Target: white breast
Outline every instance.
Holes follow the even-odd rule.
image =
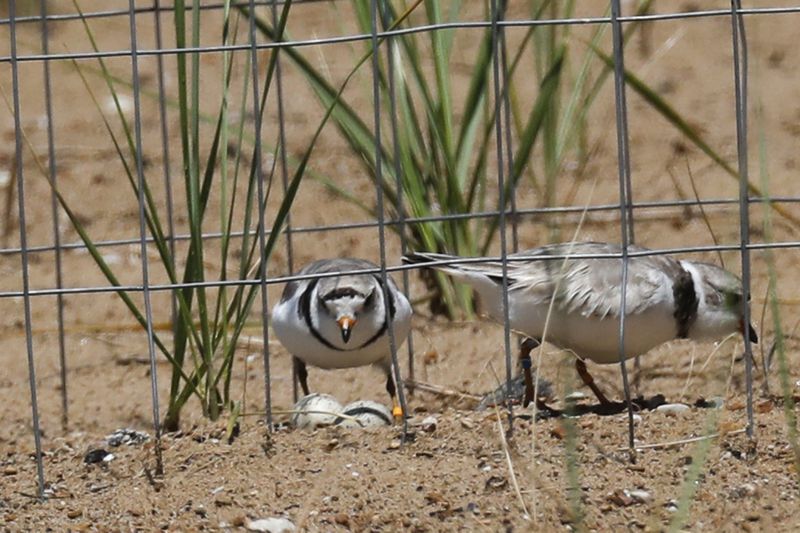
[[[290,353],[310,365],[325,369],[348,368],[380,363],[391,357],[388,332],[367,346],[358,349],[367,339],[356,326],[349,343],[344,344],[338,330],[329,332],[322,328],[327,341],[342,350],[332,349],[325,345],[312,335],[303,319],[297,311],[295,299],[275,305],[272,315],[272,324],[275,334],[279,340]],[[393,324],[396,347],[402,346],[410,330],[412,309],[404,295],[397,293],[396,298],[396,311]],[[383,317],[374,317],[382,321]]]

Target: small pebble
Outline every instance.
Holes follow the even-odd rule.
[[[67,517],[71,519],[74,519],[79,517],[82,516],[82,512],[83,511],[75,509],[77,510],[69,510],[67,513]]]
[[[435,431],[437,426],[438,422],[436,418],[432,416],[427,416],[421,423],[421,429],[426,432],[430,433]]]
[[[271,517],[244,522],[245,528],[250,531],[254,531],[270,533],[283,533],[289,531],[295,531],[296,527],[292,522],[285,518],[279,517]]]
[[[629,495],[627,490],[617,490],[607,496],[608,501],[618,506],[622,507],[626,507],[632,505],[636,501]]]
[[[106,436],[106,440],[109,446],[113,447],[117,447],[124,444],[129,445],[136,445],[144,443],[150,439],[150,435],[146,433],[129,428],[116,429],[112,434]]]
[[[747,497],[752,497],[757,494],[757,490],[756,486],[750,483],[745,483],[740,486],[733,488],[730,493],[730,497],[733,499],[741,499]]]
[[[552,428],[550,432],[550,435],[557,439],[562,440],[566,437],[566,430],[563,424],[559,423]]]
[[[574,391],[564,397],[564,401],[570,402],[569,401],[575,402],[576,401],[585,399],[587,397],[583,392],[579,391]]]
[[[84,463],[89,464],[94,464],[106,461],[106,457],[110,455],[113,460],[113,455],[101,448],[93,449],[86,453],[84,457]]]
[[[664,404],[657,407],[656,411],[664,413],[667,416],[676,416],[690,411],[690,407],[688,405],[679,403],[675,403],[673,404]]]
[[[629,496],[635,501],[639,503],[649,503],[653,498],[651,493],[645,490],[639,489],[634,490],[626,491]]]

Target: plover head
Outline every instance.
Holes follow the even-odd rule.
[[[735,332],[739,332],[750,337],[751,342],[758,343],[758,337],[753,326],[744,322],[742,296],[743,292],[741,280],[733,274],[722,268],[712,264],[699,262],[681,261],[681,265],[692,275],[698,303],[697,316],[689,331],[689,337],[698,340],[715,340]]]
[[[359,317],[376,309],[376,294],[380,293],[375,280],[372,276],[343,276],[336,278],[325,278],[320,280],[317,290],[318,305],[320,309],[320,319],[327,318],[336,322],[341,333],[342,341],[346,344],[350,339],[352,332],[358,321]]]

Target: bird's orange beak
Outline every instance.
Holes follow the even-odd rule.
[[[337,322],[341,330],[342,338],[346,344],[349,340],[352,329],[357,321],[354,318],[345,316],[338,319]]]

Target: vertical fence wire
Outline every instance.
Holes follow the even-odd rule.
[[[502,80],[501,70],[502,64],[500,56],[500,44],[503,32],[498,22],[504,19],[506,4],[506,0],[492,0],[490,13],[492,42],[492,69],[494,100],[494,112],[497,159],[497,178],[498,188],[500,251],[502,267],[502,298],[505,362],[505,372],[508,418],[509,422],[508,435],[513,436],[513,408],[511,400],[512,396],[513,367],[511,353],[511,335],[509,317],[508,270],[508,251],[505,204],[506,200],[505,189],[506,185],[503,149],[503,136],[502,105],[503,99],[501,86]],[[506,123],[506,128],[511,126]]]
[[[27,228],[25,206],[25,194],[23,174],[23,154],[19,74],[19,65],[17,61],[16,30],[16,0],[10,0],[9,5],[9,26],[13,100],[15,143],[15,156],[18,202],[18,211],[23,290],[24,320],[29,383],[35,451],[36,457],[38,498],[45,499],[45,485],[41,438],[41,433],[33,343],[31,303],[29,271],[29,253],[27,243]]]
[[[53,186],[51,190],[51,209],[53,229],[55,265],[55,282],[58,289],[63,287],[62,253],[59,216],[60,212],[55,188],[58,183],[53,122],[51,81],[49,61],[43,61],[45,104],[45,110],[47,121],[48,174]],[[62,430],[66,431],[69,424],[69,414],[67,370],[64,323],[64,299],[63,294],[57,294],[56,301],[58,348],[61,404],[61,416]],[[49,53],[49,26],[47,20],[47,0],[40,0],[42,52],[46,57]]]
[[[509,202],[511,222],[512,252],[517,252],[519,248],[519,238],[516,194],[518,177],[514,175],[514,160],[512,126],[510,97],[511,85],[511,79],[508,67],[507,37],[505,31],[501,31],[500,40],[501,71],[503,79],[503,89],[502,93],[504,120],[506,125],[505,133],[506,162],[510,188],[509,186],[510,195]],[[505,211],[505,205],[501,204],[501,208]]]
[[[284,195],[288,192],[288,167],[286,147],[286,131],[281,58],[281,48],[277,48],[272,52],[277,55],[275,61],[275,76],[274,81],[276,85],[278,128],[278,154],[280,166],[282,186]],[[294,274],[294,253],[291,211],[286,215],[285,229],[288,275]],[[292,393],[294,402],[298,401],[298,379],[296,366],[292,364]],[[278,0],[272,0],[270,4],[273,27],[277,29],[279,20],[277,8]],[[265,317],[269,316],[265,309],[264,313]]]
[[[174,202],[173,201],[170,162],[168,117],[166,107],[167,96],[165,84],[164,65],[164,56],[160,54],[156,57],[157,68],[156,73],[157,78],[158,102],[162,146],[163,172],[165,191],[168,239],[168,245],[172,261],[174,261],[175,255]],[[163,49],[163,39],[161,23],[160,0],[154,0],[154,17],[155,39],[157,49]],[[177,324],[177,294],[172,290],[171,295],[171,322],[174,334]]]
[[[390,301],[388,278],[386,267],[386,248],[384,203],[383,190],[381,186],[383,182],[382,169],[381,110],[380,102],[381,96],[380,92],[378,22],[378,0],[370,0],[371,40],[372,52],[371,56],[374,130],[375,134],[376,210],[378,226],[381,277],[385,302]],[[405,441],[408,431],[408,413],[403,380],[398,358],[394,324],[393,319],[389,315],[389,306],[386,306],[386,323],[390,325],[387,329],[396,391],[403,413],[402,436],[401,440]]]
[[[265,398],[265,420],[267,431],[271,433],[273,429],[271,379],[269,333],[267,271],[266,240],[266,201],[264,187],[264,176],[261,145],[262,111],[259,100],[258,65],[258,53],[255,20],[256,16],[254,0],[249,0],[249,45],[253,100],[254,128],[254,152],[253,163],[255,167],[257,186],[259,227],[258,231],[260,262],[258,273],[260,284],[260,289],[262,316],[263,357]],[[264,92],[269,89],[265,85]],[[270,53],[277,53],[276,49]]]
[[[408,241],[406,233],[404,198],[404,193],[401,176],[402,168],[399,138],[399,128],[397,116],[397,91],[395,74],[396,62],[396,54],[400,54],[396,36],[390,35],[386,37],[386,48],[388,75],[387,77],[390,113],[389,117],[392,136],[392,148],[394,167],[398,225],[397,229],[400,239],[401,255],[405,255],[408,251]],[[413,335],[410,330],[406,340],[408,357],[408,379],[415,382],[415,372]],[[392,21],[391,12],[387,3],[382,1],[381,17],[384,30],[390,27]],[[402,273],[402,291],[408,297],[410,290],[410,273],[406,268]],[[413,385],[409,390],[409,394],[413,394],[414,390]]]
[[[748,62],[747,45],[744,21],[740,12],[741,6],[740,0],[731,0],[731,14],[735,93],[737,146],[739,181],[740,248],[742,272],[743,333],[745,350],[745,374],[747,394],[746,406],[747,420],[746,432],[749,438],[754,436],[753,375],[753,360],[752,347],[749,333],[750,315],[749,300],[751,277],[750,269],[749,232],[749,187],[747,125],[747,88]]]
[[[144,192],[145,184],[143,156],[141,109],[141,94],[138,61],[138,49],[136,15],[134,0],[129,0],[130,46],[131,68],[134,111],[134,129],[135,159],[138,193],[138,205],[142,283],[142,294],[144,302],[150,371],[153,425],[154,429],[156,466],[156,475],[162,476],[164,472],[161,444],[161,429],[156,354],[155,349],[147,248],[147,235]]]
[[[619,330],[619,358],[628,417],[628,444],[632,453],[634,446],[634,428],[633,409],[626,363],[625,342],[625,320],[627,311],[626,307],[629,258],[628,254],[631,235],[629,228],[632,224],[629,218],[632,213],[630,204],[631,196],[631,186],[628,137],[627,110],[625,86],[624,49],[622,25],[619,19],[621,12],[620,0],[612,0],[612,13],[611,18],[613,46],[617,142],[618,146],[618,164],[620,196],[620,224],[622,243],[621,282]]]
[[[511,86],[504,21],[507,0],[491,0],[492,66],[498,195],[498,232],[502,264],[506,386],[510,396],[513,371],[509,319],[508,271],[507,252],[518,248],[516,191],[510,94]],[[387,291],[386,226],[382,172],[380,56],[379,42],[386,39],[386,58],[388,66],[388,100],[398,203],[397,218],[402,253],[407,251],[406,227],[410,222],[403,207],[402,170],[396,100],[399,82],[395,75],[399,56],[398,35],[379,36],[379,16],[385,31],[392,21],[389,4],[371,0],[372,86],[374,101],[376,219],[365,226],[377,228],[379,234],[381,275]],[[747,400],[747,435],[754,436],[752,344],[746,330],[752,313],[747,302],[751,284],[747,134],[748,49],[741,0],[731,0],[732,47],[733,51],[739,184],[740,250],[742,265],[743,307]],[[628,403],[628,445],[634,449],[634,431],[630,389],[624,351],[626,302],[630,245],[634,244],[634,206],[632,182],[628,128],[621,1],[611,0],[619,186],[619,205],[622,246],[621,272],[620,363],[625,398]],[[10,61],[12,75],[20,249],[28,372],[39,498],[46,496],[33,339],[32,298],[25,204],[22,121],[20,97],[20,61],[17,50],[16,1],[9,2]],[[138,50],[135,0],[129,0],[130,53],[135,120],[135,152],[138,189],[139,233],[138,243],[141,251],[142,287],[146,320],[157,474],[163,474],[158,384],[151,298],[152,291],[147,254],[146,207],[144,199],[144,167],[138,58],[143,54]],[[273,429],[272,414],[267,284],[265,175],[262,163],[261,133],[264,109],[259,104],[258,49],[254,16],[249,17],[249,26],[255,135],[254,160],[258,186],[261,266],[259,275],[263,316],[265,409],[268,429]],[[53,189],[51,204],[53,222],[61,388],[62,425],[68,425],[67,363],[64,328],[62,251],[66,249],[61,241],[57,200]],[[156,54],[163,167],[169,223],[169,242],[173,257],[175,250],[165,78],[164,54]],[[52,102],[46,0],[40,2],[49,175],[54,184],[57,178],[56,151]],[[278,148],[284,193],[288,185],[284,96],[281,78],[280,57],[276,61]],[[395,383],[405,415],[407,409],[394,329],[388,328]],[[286,245],[289,273],[295,272],[291,220],[287,218]],[[159,0],[153,0],[156,48],[163,49]],[[409,335],[408,375],[414,379],[413,346]],[[403,291],[408,294],[409,270],[403,270]],[[508,402],[509,434],[513,433],[513,410]],[[271,0],[272,20],[277,22],[277,0]],[[511,216],[511,244],[507,234],[507,216]],[[259,2],[248,0],[251,15]],[[452,31],[435,27],[424,31]],[[172,309],[175,316],[175,296],[172,292]],[[407,422],[404,417],[403,433],[407,433]],[[77,291],[90,292],[93,288]]]

